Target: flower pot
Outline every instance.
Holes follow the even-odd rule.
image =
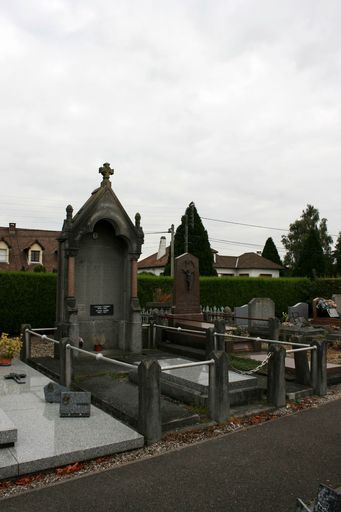
[[[11,366],[12,362],[12,359],[11,358],[3,357],[5,356],[0,356],[0,366]]]
[[[97,352],[101,352],[103,349],[102,345],[98,344],[97,343],[94,347],[94,350]]]

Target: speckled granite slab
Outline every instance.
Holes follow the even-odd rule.
[[[8,417],[0,407],[0,449],[4,445],[12,444],[16,442],[17,438],[17,429],[13,423]]]
[[[18,385],[13,381],[3,380],[5,372],[0,366],[0,407],[5,413],[18,430],[18,439],[14,447],[7,448],[0,451],[0,479],[6,478],[60,466],[74,462],[142,447],[144,443],[143,436],[97,408],[91,405],[91,416],[87,418],[59,418],[59,404],[46,402],[44,396],[44,386],[50,381],[46,377],[20,361],[14,360],[14,371],[27,373],[26,384]]]

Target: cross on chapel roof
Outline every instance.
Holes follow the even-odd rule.
[[[103,177],[102,185],[109,181],[109,177],[114,174],[114,170],[110,168],[110,164],[108,163],[104,163],[102,167],[99,168],[99,173],[101,173]]]

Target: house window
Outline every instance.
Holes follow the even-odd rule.
[[[9,252],[7,244],[3,241],[0,241],[0,263],[8,263],[9,261]]]
[[[239,273],[239,276],[244,277],[249,277],[249,274],[247,273]]]
[[[3,263],[5,262],[6,264],[8,261],[8,250],[6,249],[1,248],[0,251],[0,262]]]
[[[43,264],[43,249],[41,245],[39,243],[35,242],[35,243],[31,245],[28,251],[28,263],[31,264]]]
[[[31,250],[31,254],[30,261],[33,263],[39,263],[40,261],[40,257],[41,251],[37,250]]]
[[[262,273],[258,275],[261,277],[266,277],[271,278],[272,276],[272,274]]]

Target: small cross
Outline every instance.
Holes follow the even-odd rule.
[[[103,177],[103,180],[109,180],[110,175],[112,175],[114,174],[114,170],[110,168],[110,164],[109,163],[105,163],[102,165],[104,166],[99,168],[99,173],[101,173]]]

